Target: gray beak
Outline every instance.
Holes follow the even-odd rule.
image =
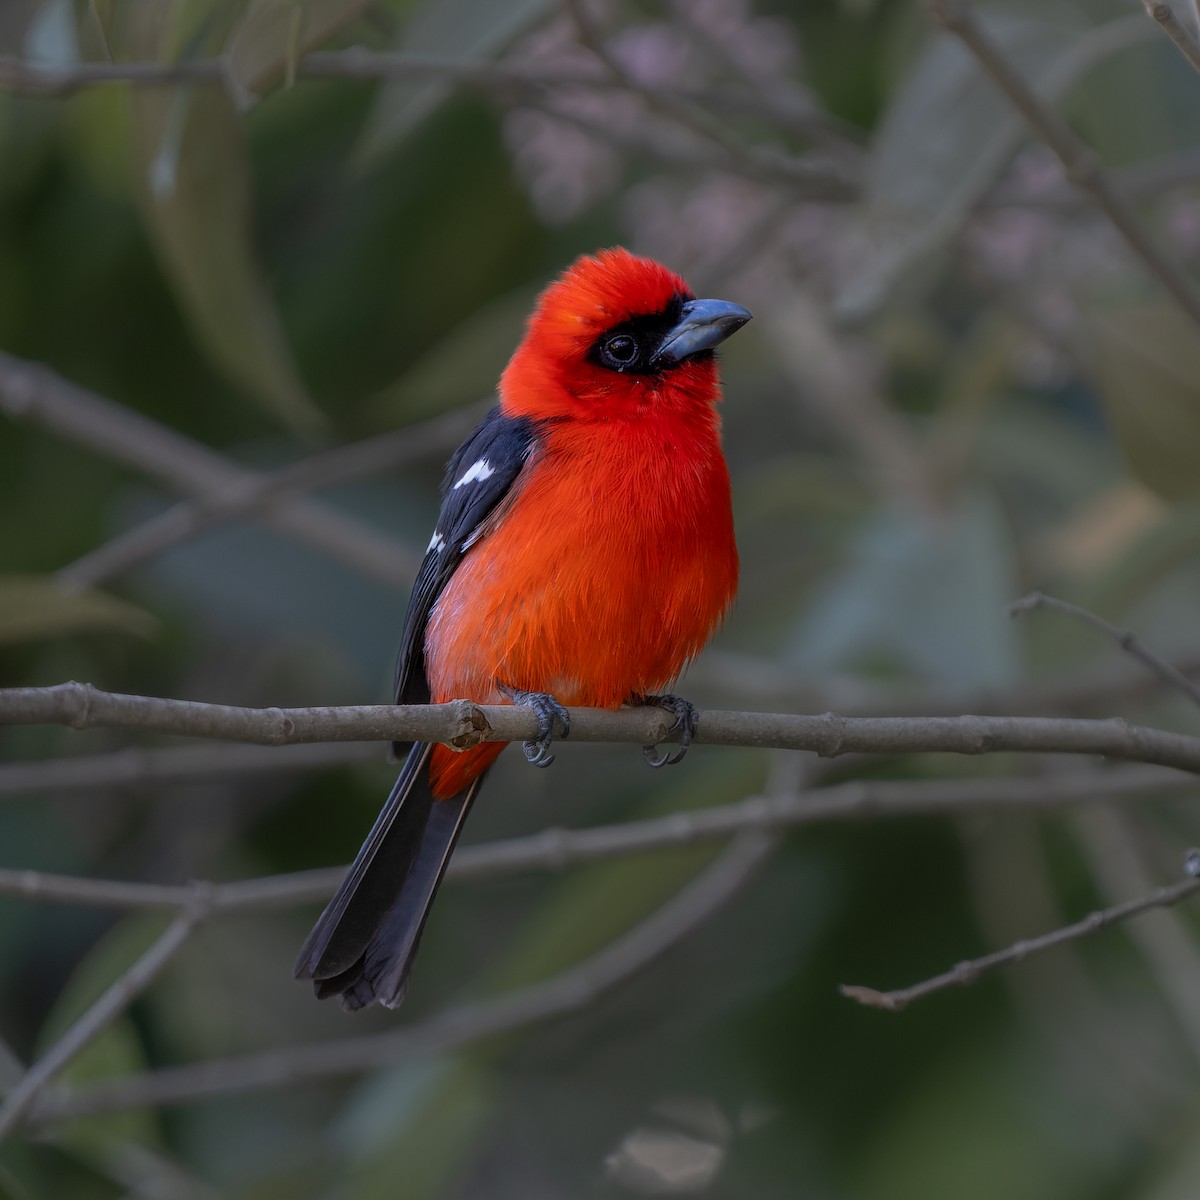
[[[651,360],[651,365],[655,367],[678,363],[692,355],[715,347],[734,333],[753,317],[746,308],[726,301],[711,299],[696,299],[683,304],[681,319],[666,335]]]

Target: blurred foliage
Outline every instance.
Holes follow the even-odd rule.
[[[594,5],[610,53],[636,84],[572,88],[562,78],[605,76],[558,5],[477,0],[21,0],[0,6],[0,54],[41,64],[222,61],[222,78],[145,88],[108,84],[51,96],[0,92],[0,349],[53,370],[250,467],[266,467],[476,402],[492,388],[538,288],[577,253],[617,241],[670,262],[704,292],[742,301],[760,316],[725,352],[726,428],[745,573],[737,610],[684,689],[701,704],[770,709],[854,690],[861,709],[919,711],[923,695],[1010,696],[1121,656],[1050,614],[1009,623],[1006,603],[1034,586],[1090,604],[1170,654],[1196,648],[1200,378],[1196,334],[961,48],[903,0],[736,0]],[[1199,822],[1185,803],[1130,806],[1128,862],[1100,852],[1090,817],[1008,813],[804,829],[735,902],[652,968],[572,1018],[374,1075],[72,1122],[0,1146],[0,1196],[320,1198],[694,1195],[883,1200],[939,1196],[1170,1200],[1200,1193],[1194,982],[1200,975],[1192,914],[1163,914],[933,999],[891,1017],[838,998],[837,983],[905,984],[1173,876]],[[251,523],[222,525],[100,588],[68,593],[53,572],[174,502],[163,487],[31,419],[0,418],[0,685],[86,679],[111,690],[253,704],[360,703],[385,697],[405,597],[303,543]],[[380,1030],[553,974],[611,940],[674,893],[714,852],[710,846],[445,888],[405,1010],[343,1016],[291,982],[291,962],[313,910],[228,915],[200,931],[144,996],[65,1072],[64,1083]],[[350,857],[389,782],[380,765],[8,798],[0,802],[4,865],[169,883],[266,875]],[[1042,5],[1012,1],[981,10],[999,44],[1095,147],[1176,261],[1193,268],[1200,253],[1200,82],[1152,23],[1112,0]],[[652,777],[630,748],[565,746],[547,774],[503,759],[470,826],[474,841],[726,803],[762,789],[770,763],[755,752],[697,748],[676,772]],[[0,1086],[57,1036],[155,937],[162,920],[1,899],[0,904]],[[331,488],[321,500],[416,552],[425,545],[446,445],[417,466]],[[144,740],[121,731],[5,730],[0,751],[10,762],[113,750]],[[302,54],[359,47],[404,52],[429,69],[387,81],[306,75]],[[1010,758],[843,765],[833,777],[967,777],[1031,769]],[[1113,696],[1098,711],[1190,729],[1196,720],[1178,699]],[[557,83],[453,81],[479,61]],[[638,90],[676,88],[695,121]],[[757,151],[806,165],[811,175],[772,171]],[[1147,949],[1156,929],[1176,937],[1171,961]],[[743,155],[696,132],[716,120]]]

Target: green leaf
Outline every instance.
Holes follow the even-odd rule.
[[[154,632],[157,622],[151,614],[136,606],[99,590],[89,589],[75,591],[63,589],[51,576],[15,575],[0,576],[0,645],[27,642],[82,633],[125,633],[147,637]]]
[[[243,127],[226,88],[203,85],[134,90],[129,98],[133,131],[135,183],[144,221],[163,272],[181,306],[195,337],[219,369],[294,431],[313,433],[324,427],[324,419],[307,394],[294,363],[253,246],[249,167]],[[147,5],[128,11],[110,32],[116,54],[163,61],[219,52],[230,35],[230,7],[210,0],[193,0],[172,6]]]
[[[532,289],[523,288],[508,294],[478,310],[432,346],[403,376],[372,399],[370,414],[371,424],[383,428],[392,427],[399,421],[445,411],[494,393],[498,371],[520,339],[525,318],[532,303]]]
[[[228,48],[231,76],[247,93],[260,93],[265,86],[287,80],[298,56],[320,47],[371,5],[371,0],[262,0],[252,6],[236,29]]]
[[[395,50],[404,53],[462,60],[484,59],[502,50],[554,6],[547,0],[511,0],[507,3],[496,3],[492,0],[424,0],[404,30]],[[361,164],[368,165],[387,153],[441,103],[451,89],[437,80],[388,85],[381,90],[356,152]]]
[[[826,671],[883,661],[884,666],[963,686],[1009,685],[1019,676],[1020,656],[1016,633],[1006,615],[1006,604],[1019,592],[1007,528],[993,499],[983,492],[959,496],[950,512],[931,517],[909,512],[886,511],[866,524],[845,565],[821,589],[792,640],[793,659],[805,670]]]
[[[220,369],[293,430],[313,434],[325,421],[305,393],[256,258],[250,236],[251,214],[246,153],[234,106],[223,89],[208,88],[139,91],[133,100],[138,181],[144,216],[163,269],[188,317],[196,336]]]
[[[1196,448],[1200,443],[1200,339],[1193,323],[1173,304],[1162,298],[1106,309],[1091,316],[1098,387],[1131,470],[1148,487],[1169,501],[1200,498],[1200,473],[1196,466]]]

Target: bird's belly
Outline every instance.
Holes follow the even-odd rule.
[[[586,546],[571,542],[553,530],[526,531],[519,522],[505,522],[470,551],[435,605],[426,636],[426,666],[435,702],[463,696],[484,703],[501,700],[497,684],[552,694],[565,704],[615,708],[634,694],[665,689],[707,640],[729,606],[736,577],[736,560],[714,559],[712,533],[686,524],[650,525],[650,538],[619,509],[609,521],[592,522]]]

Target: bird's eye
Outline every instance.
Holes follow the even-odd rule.
[[[633,336],[626,334],[618,334],[608,339],[603,345],[603,353],[613,367],[619,370],[632,364],[637,358],[639,350],[637,341]]]

